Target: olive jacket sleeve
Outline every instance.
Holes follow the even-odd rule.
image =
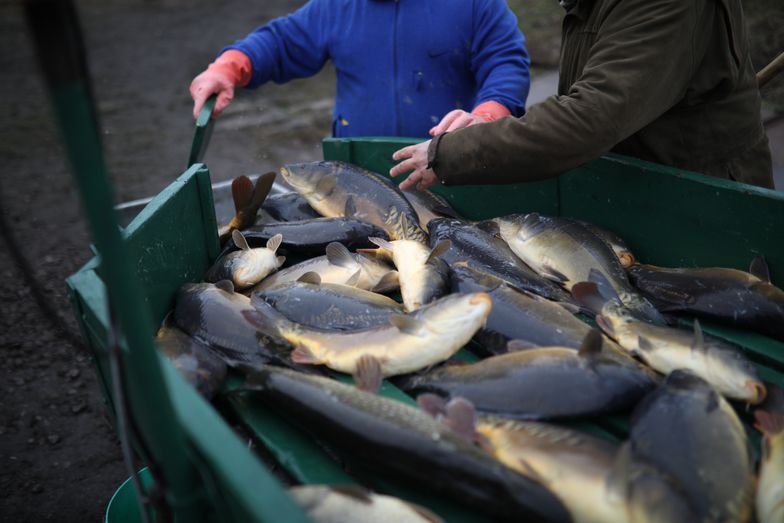
[[[709,40],[694,28],[700,23],[699,12],[705,0],[619,0],[602,23],[581,74],[565,95],[554,96],[532,107],[521,118],[505,118],[491,123],[473,126],[450,133],[434,143],[439,147],[433,152],[435,171],[444,184],[498,184],[538,180],[552,177],[597,157],[654,120],[673,106],[684,96],[694,69]]]

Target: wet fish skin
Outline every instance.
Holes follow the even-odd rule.
[[[316,256],[322,254],[329,243],[338,242],[350,249],[374,247],[372,243],[368,241],[368,237],[380,237],[386,239],[387,235],[383,230],[371,224],[354,219],[342,218],[325,218],[321,218],[294,221],[265,223],[247,228],[242,231],[250,247],[263,247],[269,239],[278,234],[282,234],[283,240],[281,246],[288,253]]]
[[[457,501],[476,508],[494,518],[510,518],[535,521],[569,521],[568,513],[557,498],[539,484],[505,467],[467,440],[458,435],[421,410],[397,401],[361,391],[356,388],[331,380],[308,376],[268,366],[248,378],[242,389],[257,392],[263,401],[337,452],[350,463],[356,463],[367,469],[400,478],[405,482],[444,494]]]
[[[333,243],[327,246],[328,254],[310,259],[272,274],[251,289],[251,293],[285,283],[296,281],[307,273],[312,272],[318,274],[322,283],[349,284],[364,290],[370,290],[376,292],[384,292],[396,290],[398,286],[398,274],[386,261],[373,257],[355,253],[351,253],[341,244]]]
[[[277,256],[276,252],[282,241],[282,236],[279,234],[268,239],[265,247],[257,248],[250,248],[244,236],[237,230],[233,230],[232,239],[239,250],[233,251],[219,257],[207,272],[205,280],[213,283],[223,280],[230,280],[238,291],[255,285],[269,274],[277,270],[285,261],[285,257]]]
[[[620,297],[625,306],[641,318],[654,323],[665,324],[664,318],[647,300],[632,287],[624,269],[612,250],[607,244],[584,226],[573,220],[567,218],[543,216],[536,213],[525,214],[516,214],[494,219],[499,227],[501,236],[521,259],[541,275],[559,282],[565,289],[570,290],[575,283],[589,280],[590,271],[595,270],[602,274],[611,287]]]
[[[288,493],[294,498],[295,502],[303,508],[310,519],[316,523],[366,523],[370,522],[385,523],[443,523],[443,520],[427,509],[395,497],[378,494],[358,486],[352,485],[341,486],[335,485],[300,485],[288,489]]]
[[[176,293],[175,306],[172,318],[176,326],[190,336],[204,343],[220,356],[230,367],[247,366],[256,366],[267,363],[289,366],[305,372],[323,372],[310,366],[299,366],[292,363],[289,357],[291,346],[283,340],[259,332],[246,322],[242,311],[254,311],[249,298],[233,291],[230,282],[224,281],[217,284],[203,283],[191,283],[183,285]]]
[[[756,514],[760,523],[774,523],[784,521],[784,393],[779,387],[771,386],[769,397],[763,406],[755,412],[755,427],[764,435],[761,443],[762,453],[756,499]]]
[[[452,292],[488,292],[493,302],[493,307],[485,325],[474,337],[475,341],[491,354],[502,354],[507,352],[507,342],[513,339],[522,339],[536,346],[559,346],[579,349],[591,328],[563,307],[553,302],[532,297],[510,287],[494,276],[483,273],[465,265],[454,264],[450,267]],[[603,336],[602,349],[620,354],[623,350],[614,342]]]
[[[472,364],[443,366],[424,374],[413,375],[397,381],[398,385],[408,392],[430,392],[449,398],[462,397],[472,402],[478,412],[525,420],[561,419],[623,411],[631,406],[654,387],[654,383],[649,376],[635,367],[623,365],[603,354],[581,354],[573,349],[564,347],[538,347],[490,357]]]
[[[645,464],[628,457],[628,449],[603,439],[569,428],[541,422],[526,422],[490,416],[479,418],[476,425],[483,448],[506,465],[524,475],[536,479],[558,496],[570,512],[575,523],[679,522],[688,523],[694,521],[692,513],[678,492],[673,489],[670,483]],[[656,503],[649,503],[650,498],[656,499]]]
[[[385,296],[349,286],[328,283],[316,284],[300,282],[290,282],[258,291],[262,298],[291,321],[312,327],[321,327],[328,326],[332,330],[353,330],[389,324],[389,315],[403,313],[403,308],[399,303]]]
[[[766,391],[754,367],[735,346],[715,338],[704,337],[697,322],[696,330],[691,332],[678,328],[656,325],[636,319],[616,298],[599,296],[599,289],[588,284],[579,284],[573,288],[578,299],[597,313],[597,324],[624,349],[657,371],[665,375],[677,369],[688,369],[709,382],[726,397],[756,404],[764,399]]]
[[[267,213],[272,218],[280,222],[297,221],[308,220],[322,217],[319,213],[315,211],[299,193],[293,192],[290,192],[268,197],[261,205],[261,209]]]
[[[610,230],[595,224],[581,220],[574,220],[588,229],[608,245],[612,249],[622,266],[627,269],[637,263],[636,258],[622,238]]]
[[[445,295],[448,291],[449,279],[449,270],[445,262],[440,259],[435,251],[441,252],[447,245],[435,246],[432,251],[426,244],[410,240],[402,240],[388,241],[378,238],[371,238],[371,241],[389,253],[398,271],[400,288],[405,310],[411,312]]]
[[[411,188],[401,192],[407,201],[412,205],[419,219],[419,225],[423,230],[427,230],[429,221],[442,217],[459,218],[459,214],[451,206],[448,201],[439,195],[427,189],[423,190]]]
[[[746,272],[734,269],[722,268],[668,268],[638,263],[629,269],[630,278],[641,291],[657,302],[663,304],[662,309],[671,312],[683,312],[735,326],[753,330],[784,341],[784,291],[768,282]]]
[[[418,218],[414,209],[395,184],[385,177],[351,164],[337,161],[319,161],[296,164],[289,164],[281,168],[281,173],[286,181],[305,198],[314,209],[326,217],[348,217],[368,222],[378,226],[385,230],[391,239],[408,239],[427,243],[427,234],[419,227]]]
[[[157,332],[154,340],[158,348],[187,381],[203,396],[209,400],[216,394],[224,382],[227,372],[227,365],[220,357],[212,352],[208,346],[188,335],[176,326],[171,319],[171,314],[167,316]]]
[[[439,218],[431,221],[428,225],[431,248],[441,241],[449,240],[451,244],[450,249],[440,256],[450,267],[459,262],[465,262],[474,269],[485,272],[503,280],[513,287],[534,293],[552,300],[573,303],[571,296],[557,285],[539,276],[518,257],[503,240],[483,230],[480,226],[455,219]]]
[[[669,375],[666,386],[651,393],[636,407],[631,420],[630,439],[634,453],[652,464],[675,480],[686,495],[700,522],[724,521],[743,522],[751,521],[753,510],[753,472],[746,434],[740,421],[732,408],[722,396],[706,382],[688,371],[678,370]]]
[[[322,365],[343,373],[355,374],[362,357],[372,356],[377,359],[383,376],[390,376],[413,372],[448,359],[466,343],[485,320],[491,307],[490,297],[482,292],[466,295],[450,295],[430,304],[407,316],[392,316],[388,325],[347,332],[310,328],[291,322],[277,312],[267,303],[255,296],[252,302],[257,310],[255,314],[243,314],[247,319],[263,331],[273,333],[297,347],[290,356],[295,363]]]

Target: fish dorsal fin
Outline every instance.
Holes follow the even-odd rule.
[[[375,286],[371,290],[374,292],[379,292],[388,290],[393,289],[399,285],[399,273],[396,271],[390,271],[385,273]]]
[[[336,493],[350,498],[364,504],[372,504],[373,500],[370,492],[364,488],[357,485],[332,485],[328,488]]]
[[[603,342],[602,334],[596,329],[591,329],[586,335],[577,353],[582,357],[586,357],[601,353],[602,349],[602,340]]]
[[[383,380],[383,370],[381,360],[368,354],[364,354],[357,360],[353,376],[356,387],[366,392],[376,394],[380,388]]]
[[[319,181],[316,185],[314,192],[317,198],[321,199],[325,197],[331,193],[337,184],[337,180],[336,176],[332,175],[324,175]]]
[[[572,285],[571,293],[577,302],[591,311],[596,314],[599,314],[606,300],[600,294],[597,284],[593,282],[579,282]]]
[[[357,214],[357,210],[355,201],[353,196],[349,196],[346,200],[344,208],[344,216],[349,217],[353,217]]]
[[[496,236],[500,235],[500,228],[499,224],[495,221],[491,219],[475,223],[474,226],[478,229],[486,233],[491,235]]]
[[[246,207],[251,203],[254,190],[253,182],[245,175],[234,178],[232,182],[231,187],[232,195],[235,211],[237,213]]]
[[[404,333],[415,336],[423,336],[424,334],[423,330],[426,326],[424,321],[411,316],[408,316],[400,314],[391,314],[388,321],[399,330]]]
[[[278,233],[270,238],[266,243],[266,248],[273,252],[273,253],[277,251],[281,244],[282,244],[283,238],[282,234]]]
[[[355,287],[358,283],[361,275],[361,269],[357,269],[344,283],[344,285],[351,287]]]
[[[432,393],[426,393],[417,396],[416,401],[421,410],[427,413],[431,416],[438,419],[442,417],[446,414],[446,400],[440,396]]]
[[[300,276],[296,281],[304,283],[307,283],[316,285],[320,285],[322,281],[320,275],[316,272],[312,271],[308,271]]]
[[[262,204],[268,195],[273,185],[276,176],[276,172],[268,172],[258,176],[253,191],[252,199],[250,203],[257,208]]]
[[[425,263],[431,263],[431,261],[438,260],[440,256],[447,252],[451,247],[451,241],[447,239],[438,242],[431,251]]]
[[[217,288],[226,292],[230,293],[234,293],[235,291],[234,286],[231,280],[220,280],[214,284]]]
[[[596,284],[599,294],[606,300],[617,299],[619,298],[617,293],[605,275],[600,271],[592,267],[589,272],[589,281]]]
[[[693,324],[694,332],[694,337],[690,348],[694,351],[704,351],[704,336],[698,319],[695,319]]]
[[[457,397],[449,401],[446,406],[446,414],[443,421],[446,426],[462,437],[472,442],[475,440],[476,428],[476,412],[472,403],[466,399],[461,397]]]
[[[245,238],[240,231],[235,229],[231,232],[232,239],[236,247],[241,250],[246,251],[251,250]]]
[[[509,341],[508,341],[506,346],[507,352],[517,352],[526,350],[535,349],[541,347],[537,344],[526,340],[518,339],[514,339]]]
[[[760,279],[769,283],[771,282],[770,274],[768,265],[764,257],[760,255],[756,257],[751,261],[749,269],[750,273]]]
[[[326,248],[326,256],[329,263],[333,265],[347,269],[352,269],[356,270],[358,263],[347,248],[342,244],[338,242],[330,242]]]
[[[461,218],[460,217],[455,210],[448,206],[444,205],[437,205],[432,207],[431,211],[435,214],[446,217],[457,219]]]
[[[382,249],[390,252],[390,253],[394,251],[394,246],[393,242],[380,238],[376,237],[368,237],[368,240]]]

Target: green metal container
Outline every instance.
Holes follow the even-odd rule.
[[[784,194],[725,181],[618,156],[606,156],[550,181],[506,186],[434,187],[462,214],[475,220],[515,212],[535,212],[581,218],[610,228],[623,237],[641,261],[667,266],[722,266],[746,269],[753,256],[765,254],[774,281],[784,281]],[[173,304],[176,289],[185,282],[198,282],[219,251],[207,167],[196,163],[162,193],[123,231],[127,255],[132,260],[151,319],[159,323]],[[208,481],[201,480],[216,511],[230,521],[295,521],[303,519],[278,484],[214,408],[203,400],[164,359],[162,363],[173,410],[190,447],[187,454]],[[232,396],[222,414],[243,426],[253,438],[262,443],[291,477],[303,483],[346,484],[356,481],[304,434],[249,397]],[[108,328],[105,291],[96,259],[67,280],[83,335],[92,350],[111,411],[114,401],[105,352]],[[324,140],[324,159],[346,160],[383,174],[389,171],[393,151],[414,141],[404,139],[372,138]],[[705,323],[705,331],[741,344],[764,378],[784,386],[784,344],[755,334]],[[449,500],[375,476],[368,486],[425,505],[450,522],[487,521],[485,517]],[[625,437],[626,421],[623,417],[609,417],[576,424],[615,439]],[[386,382],[380,393],[413,404],[413,399]],[[112,503],[115,508],[127,502],[127,486]],[[470,351],[464,349],[461,356],[472,359]]]

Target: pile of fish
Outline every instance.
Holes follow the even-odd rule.
[[[640,263],[620,237],[592,223],[534,213],[504,216],[478,222],[465,219],[444,199],[428,191],[402,192],[385,177],[343,162],[313,162],[282,167],[281,176],[296,192],[266,199],[274,175],[235,180],[233,188],[237,216],[219,231],[225,248],[201,283],[184,284],[156,339],[163,353],[208,399],[218,393],[229,366],[245,377],[239,393],[256,396],[351,464],[441,493],[499,520],[602,522],[713,522],[784,521],[784,401],[779,387],[763,382],[743,348],[704,333],[698,319],[744,328],[784,341],[784,292],[771,283],[763,258],[754,259],[750,272],[717,268],[664,268]],[[438,521],[437,516],[422,508],[353,487],[297,487],[291,494],[316,521],[365,521],[394,516],[394,521]],[[587,434],[569,423],[600,415],[631,414],[626,441]],[[765,453],[756,473],[743,423],[752,405]],[[375,394],[384,378],[418,399],[419,408]],[[352,374],[355,386],[334,380],[334,373]],[[693,320],[688,329],[677,326],[678,320]]]

